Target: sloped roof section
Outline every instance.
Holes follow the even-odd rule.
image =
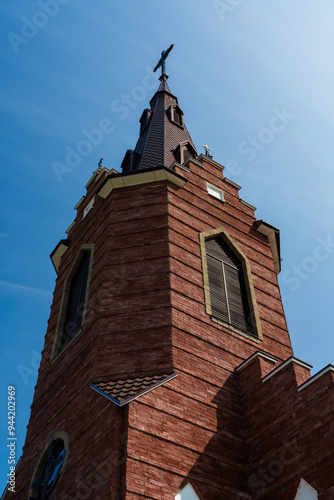
[[[91,384],[91,388],[92,388],[119,406],[123,406],[154,389],[176,377],[177,373],[174,372],[170,374],[148,376],[122,380],[101,382]]]
[[[134,151],[141,155],[140,163],[138,169],[145,169],[159,166],[170,167],[175,160],[174,152],[180,143],[185,143],[189,142],[194,149],[197,155],[196,149],[188,131],[183,121],[180,125],[173,120],[173,108],[176,106],[180,111],[183,114],[179,107],[177,98],[171,93],[167,83],[168,76],[164,74],[159,78],[161,82],[159,89],[150,101],[150,109],[152,113],[149,121],[139,138]]]

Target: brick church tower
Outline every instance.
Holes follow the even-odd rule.
[[[167,76],[163,70],[160,86],[141,116],[139,138],[134,150],[127,150],[119,172],[99,166],[86,186],[87,192],[76,205],[77,216],[50,257],[58,274],[23,454],[16,473],[16,493],[6,492],[5,499],[194,500],[334,500],[334,366],[329,366],[311,378],[310,365],[294,357],[288,333],[277,278],[280,268],[279,230],[254,216],[254,207],[239,197],[239,186],[224,176],[224,167],[207,155],[198,155],[184,122],[183,112],[167,84]]]

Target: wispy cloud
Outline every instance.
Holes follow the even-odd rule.
[[[9,282],[2,280],[0,280],[0,287],[6,288],[10,290],[19,292],[32,293],[45,296],[46,297],[51,298],[53,294],[49,291],[25,285],[14,283]]]

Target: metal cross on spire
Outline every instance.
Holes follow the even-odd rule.
[[[161,57],[158,63],[155,67],[153,71],[154,73],[160,66],[162,69],[162,75],[166,74],[166,59],[168,56],[174,45],[173,43],[166,51],[162,51],[161,56]]]

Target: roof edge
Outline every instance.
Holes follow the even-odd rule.
[[[118,406],[121,407],[148,393],[171,380],[175,378],[178,374],[174,372],[168,375],[163,379],[142,390],[140,390],[134,395],[127,398],[122,401],[118,399],[113,397],[102,390],[96,384],[92,383],[90,385],[91,388],[114,403]]]
[[[276,274],[279,274],[281,270],[281,262],[280,237],[280,233],[279,229],[269,224],[262,220],[256,220],[254,223],[256,230],[262,234],[268,237],[268,242],[271,247],[274,263],[275,270]]]
[[[292,356],[282,363],[276,368],[263,378],[262,380],[263,384],[265,382],[274,376],[282,370],[288,366],[293,363],[295,363],[302,367],[308,369],[306,370],[310,370],[314,367]]]
[[[251,362],[258,358],[262,358],[274,364],[276,364],[278,360],[270,355],[267,354],[261,351],[256,351],[256,352],[244,361],[238,366],[235,369],[236,372],[239,372],[246,368]]]
[[[70,242],[70,239],[63,239],[59,241],[59,242],[51,253],[50,258],[57,274],[58,276],[58,271],[61,261],[61,259],[64,254],[67,250],[69,246]]]
[[[158,166],[156,167],[124,173],[108,175],[97,192],[99,196],[105,199],[113,189],[116,189],[155,182],[167,180],[180,187],[184,187],[188,179],[165,166]]]
[[[330,364],[324,368],[314,375],[308,380],[306,381],[298,387],[298,391],[300,391],[304,389],[308,386],[310,385],[318,379],[328,372],[333,371],[334,373],[334,365]]]

